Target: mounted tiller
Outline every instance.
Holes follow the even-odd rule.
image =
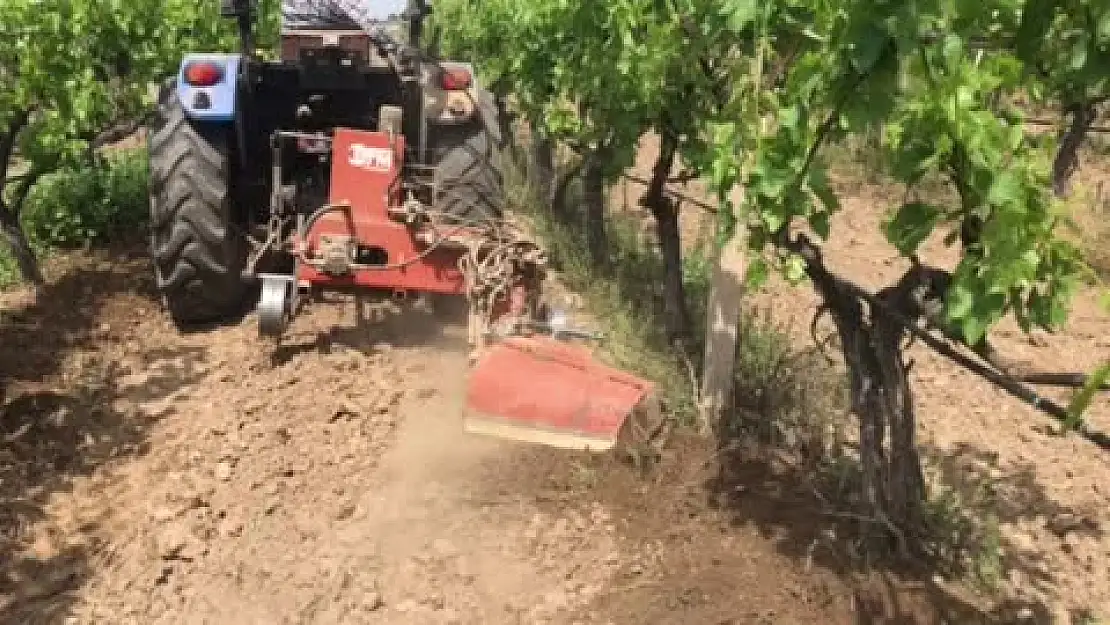
[[[404,138],[393,133],[340,129],[332,137],[329,204],[299,219],[291,245],[297,266],[293,275],[262,274],[262,296],[258,308],[261,333],[280,338],[296,310],[297,294],[301,289],[340,290],[390,290],[467,296],[471,304],[469,337],[475,361],[467,391],[464,425],[465,431],[558,447],[604,451],[613,447],[630,414],[652,390],[649,383],[596,362],[585,347],[558,339],[571,332],[558,328],[553,337],[536,334],[550,329],[541,318],[539,299],[544,272],[544,257],[537,247],[500,221],[454,225],[441,223],[427,205],[405,194]]]
[[[566,330],[550,327],[540,304],[545,262],[542,251],[503,218],[506,196],[497,156],[502,120],[493,94],[480,85],[473,64],[431,56],[421,34],[429,11],[426,1],[412,0],[401,17],[386,7],[365,17],[379,23],[361,28],[331,11],[311,11],[281,24],[280,59],[256,55],[253,1],[222,1],[221,14],[237,21],[241,45],[238,53],[190,53],[182,60],[177,77],[161,88],[150,131],[151,249],[157,289],[178,327],[232,320],[240,313],[255,281],[262,287],[257,309],[260,334],[279,341],[297,311],[301,293],[332,290],[389,296],[424,293],[465,296],[470,304],[469,335],[476,363],[468,392],[467,430],[567,446],[609,447],[649,388],[644,382],[593,362],[584,348],[570,347],[542,334],[564,335]]]
[[[651,383],[599,363],[581,346],[569,345],[548,337],[512,337],[496,345],[480,358],[472,373],[468,389],[464,428],[469,432],[567,449],[605,451],[614,447],[623,428],[633,411],[654,391]]]

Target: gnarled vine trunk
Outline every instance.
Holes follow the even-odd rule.
[[[37,257],[19,222],[18,215],[13,213],[6,204],[0,202],[0,229],[18,267],[23,280],[35,286],[42,286],[45,282]]]
[[[23,174],[22,179],[17,182],[9,178],[16,144],[20,135],[30,120],[32,110],[19,110],[11,119],[8,126],[0,136],[0,228],[17,264],[23,279],[36,286],[42,285],[45,281],[40,268],[37,257],[27,238],[20,221],[20,212],[27,197],[42,172],[36,169]],[[11,181],[16,188],[9,201],[5,196]]]
[[[897,285],[880,292],[871,303],[864,303],[859,290],[831,274],[825,267],[819,249],[803,236],[786,244],[806,260],[807,273],[824,302],[836,326],[848,370],[851,410],[859,420],[861,473],[864,503],[873,518],[866,521],[876,523],[893,534],[903,555],[909,555],[915,545],[907,537],[921,524],[924,495],[924,480],[916,443],[916,418],[902,346],[905,330],[901,320],[914,317],[909,294],[917,285],[917,275],[909,271]]]
[[[530,182],[536,190],[544,207],[558,210],[559,207],[554,205],[555,171],[553,142],[546,135],[533,131],[530,145],[530,164],[529,171]]]
[[[583,174],[584,215],[587,247],[591,261],[596,266],[606,265],[609,255],[605,216],[605,190],[604,167],[605,149],[593,149],[586,155]]]
[[[493,101],[496,111],[498,130],[500,137],[498,148],[502,150],[508,150],[510,158],[516,163],[525,163],[523,151],[517,139],[513,122],[515,117],[509,105],[503,92],[507,87],[501,84],[496,84],[490,87],[493,94]]]
[[[671,174],[678,147],[677,140],[669,134],[664,134],[661,141],[660,152],[653,167],[652,177],[642,202],[651,212],[655,221],[664,267],[664,319],[668,335],[673,342],[690,337],[691,323],[683,279],[681,241],[678,217],[680,207],[675,200],[666,194],[666,183]]]
[[[1070,121],[1062,136],[1053,163],[1052,174],[1054,194],[1058,197],[1065,197],[1069,194],[1071,178],[1079,165],[1079,150],[1096,116],[1096,108],[1092,103],[1084,101],[1071,104],[1065,108],[1070,117]]]

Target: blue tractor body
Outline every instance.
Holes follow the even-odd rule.
[[[152,248],[157,285],[174,320],[181,326],[228,319],[248,308],[261,274],[288,274],[295,265],[297,227],[329,202],[332,168],[331,142],[336,129],[372,130],[402,135],[406,145],[401,183],[406,197],[455,220],[500,214],[503,197],[500,175],[491,156],[501,136],[491,97],[477,86],[472,65],[434,59],[418,46],[421,20],[428,13],[423,0],[407,0],[413,7],[402,16],[410,21],[406,44],[384,31],[372,33],[347,26],[287,26],[281,32],[278,59],[262,59],[253,45],[253,0],[223,0],[223,15],[237,19],[242,46],[238,53],[196,52],[184,56],[176,74],[163,85],[150,135]]]

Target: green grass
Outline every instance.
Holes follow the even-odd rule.
[[[542,239],[564,286],[584,297],[590,314],[603,322],[606,340],[602,348],[607,361],[614,366],[627,369],[656,383],[671,412],[687,422],[695,415],[694,391],[684,363],[668,346],[656,304],[662,272],[657,258],[647,253],[637,239],[635,226],[627,221],[611,220],[608,234],[614,260],[611,271],[600,272],[591,268],[583,234],[545,214],[532,213],[536,235]],[[692,297],[705,288],[702,284],[687,282]]]

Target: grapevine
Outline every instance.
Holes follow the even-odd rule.
[[[1096,0],[991,0],[969,3],[838,0],[827,1],[609,0],[590,3],[450,0],[439,4],[454,25],[446,48],[454,54],[472,53],[495,85],[513,94],[528,121],[565,142],[598,142],[611,147],[613,168],[626,166],[637,137],[651,129],[664,138],[653,184],[662,185],[676,159],[706,179],[721,203],[723,236],[743,224],[754,261],[748,277],[757,285],[774,266],[795,282],[809,277],[835,321],[849,371],[863,448],[864,502],[892,533],[903,538],[917,527],[924,493],[914,437],[915,418],[902,350],[903,322],[921,320],[997,365],[987,337],[994,324],[1012,314],[1025,330],[1059,327],[1066,321],[1070,300],[1090,274],[1078,249],[1060,235],[1067,218],[1055,196],[1064,193],[1077,145],[1100,104],[1110,97],[1110,5]],[[843,208],[829,178],[823,147],[852,135],[882,136],[878,150],[907,199],[890,209],[883,233],[898,253],[912,260],[912,267],[896,284],[866,297],[826,269],[819,243],[830,236],[831,217]],[[1059,148],[1025,131],[1020,108],[996,109],[999,94],[1057,107],[1071,118]],[[962,250],[959,263],[952,273],[920,264],[916,250],[937,231]],[[954,193],[950,202],[923,199],[918,190],[926,180],[944,180]],[[995,48],[990,55],[972,54],[971,43],[987,41]],[[742,187],[743,199],[734,207],[729,199]]]
[[[153,104],[154,85],[175,72],[183,54],[192,51],[236,51],[237,42],[233,26],[219,16],[219,2],[193,2],[182,0],[12,0],[0,4],[0,37],[5,43],[0,53],[0,226],[15,252],[25,279],[38,283],[43,280],[18,218],[23,204],[39,178],[62,167],[93,158],[98,148],[137,131]],[[261,4],[264,31],[272,42],[277,15],[275,0],[264,0]]]

